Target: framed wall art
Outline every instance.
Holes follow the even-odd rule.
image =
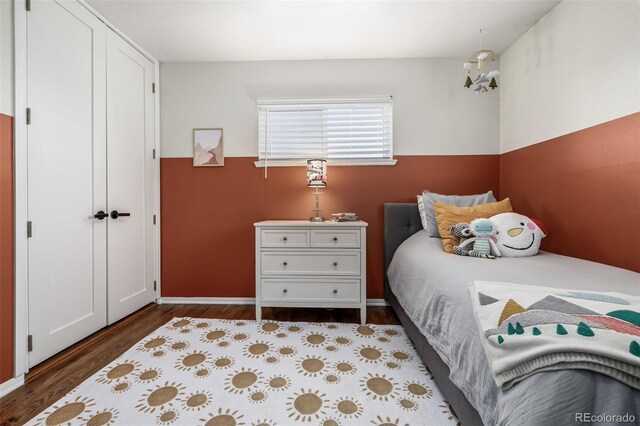
[[[197,167],[224,166],[223,138],[223,128],[210,128],[206,129],[193,129],[193,166]]]

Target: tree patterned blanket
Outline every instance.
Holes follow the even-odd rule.
[[[469,284],[471,298],[475,317],[480,329],[482,343],[496,382],[501,389],[505,390],[536,372],[565,369],[585,369],[608,375],[636,389],[640,389],[640,297],[621,293],[584,291],[498,282],[476,281]]]

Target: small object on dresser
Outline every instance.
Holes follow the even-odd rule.
[[[356,222],[360,220],[358,216],[354,213],[350,212],[341,212],[337,213],[332,213],[331,218],[332,221],[341,222]]]
[[[323,194],[319,192],[319,188],[327,188],[327,161],[323,159],[312,159],[307,161],[307,179],[308,187],[315,188],[315,210],[314,208],[315,215],[310,218],[310,222],[323,222],[326,220],[321,215],[320,202],[319,197]]]

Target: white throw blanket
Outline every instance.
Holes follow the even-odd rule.
[[[481,338],[492,372],[499,387],[505,390],[536,372],[566,369],[585,369],[608,375],[636,389],[640,389],[640,297],[620,293],[583,291],[498,282],[476,281],[469,284],[474,313],[481,332]]]

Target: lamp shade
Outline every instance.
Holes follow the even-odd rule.
[[[323,159],[312,159],[307,161],[307,187],[326,187],[327,185],[326,181],[327,177],[327,161]]]

